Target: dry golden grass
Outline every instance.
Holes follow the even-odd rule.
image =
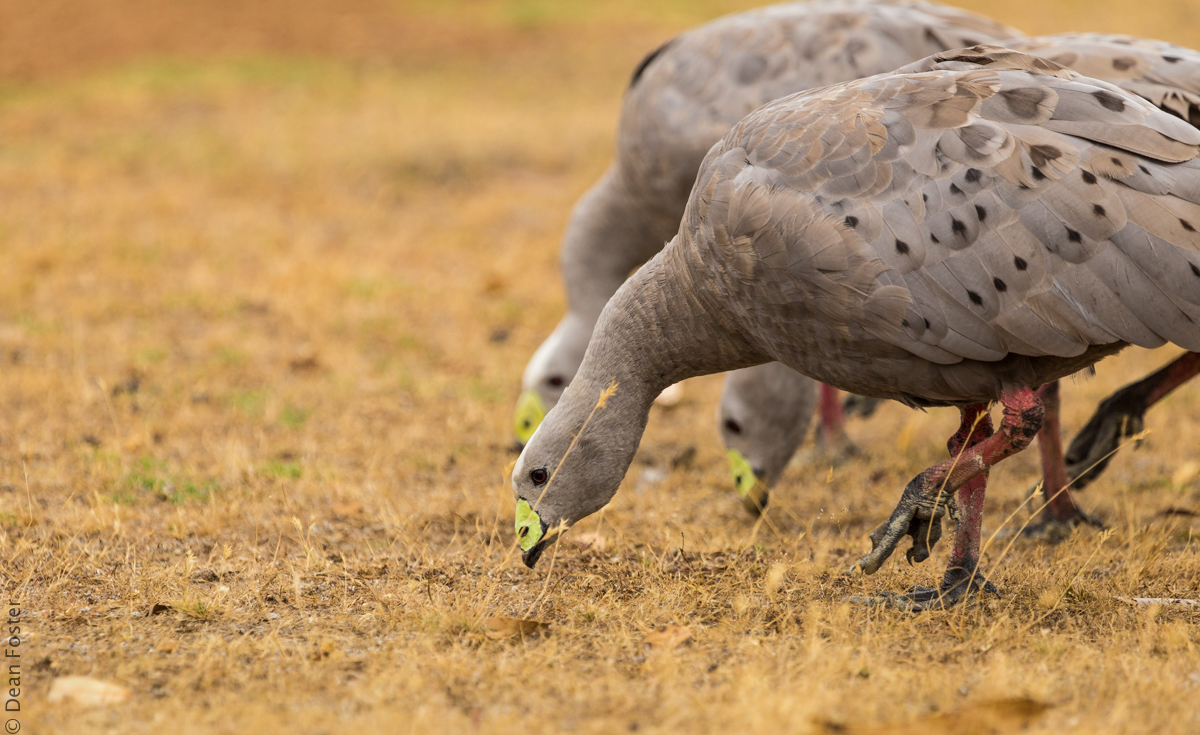
[[[874,578],[840,576],[913,473],[942,456],[955,416],[889,407],[849,428],[870,456],[852,466],[794,465],[773,497],[769,524],[752,524],[734,498],[712,421],[719,377],[692,380],[680,407],[657,411],[626,485],[606,511],[580,525],[531,573],[512,554],[512,498],[503,484],[510,414],[524,361],[564,309],[555,250],[571,202],[604,169],[627,70],[660,39],[738,3],[648,5],[620,0],[573,10],[547,2],[380,5],[354,22],[323,23],[318,1],[292,12],[287,43],[270,44],[271,13],[165,11],[133,0],[78,4],[120,19],[118,39],[54,20],[57,7],[1,1],[39,41],[0,45],[9,81],[0,95],[0,571],[4,591],[25,605],[25,733],[701,731],[1006,732],[1028,723],[1031,731],[1196,733],[1200,728],[1200,612],[1177,608],[1133,608],[1116,596],[1200,598],[1200,531],[1197,474],[1200,390],[1185,387],[1150,414],[1147,445],[1124,453],[1080,501],[1109,520],[1111,533],[1080,530],[1059,546],[990,546],[984,565],[1005,596],[970,609],[916,616],[844,606],[842,597],[936,580],[946,551],[915,570],[894,559]],[[988,6],[993,15],[1037,33],[1069,27],[1132,31],[1200,45],[1194,5],[1012,1]],[[1107,392],[1174,354],[1131,352],[1101,365],[1097,378],[1065,386],[1065,426],[1073,432]],[[1038,472],[1032,450],[994,471],[986,527],[993,530],[1019,503]],[[48,702],[52,679],[77,674],[128,687],[127,701],[92,708]],[[451,29],[424,44],[388,46],[388,27]],[[542,621],[548,629],[484,621],[497,615]]]

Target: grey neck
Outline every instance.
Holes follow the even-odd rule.
[[[653,206],[631,192],[618,166],[614,164],[596,185],[586,192],[574,208],[564,237],[561,254],[561,263],[571,314],[589,325],[594,324],[607,302],[635,269],[661,250],[664,242],[675,232],[681,212],[670,218],[656,213]]]
[[[642,414],[642,424],[652,402],[663,389],[686,378],[760,364],[771,359],[750,344],[714,296],[712,284],[693,247],[677,238],[629,279],[610,300],[601,315],[571,391],[593,396],[616,379],[623,403]],[[577,382],[581,390],[573,390]]]
[[[602,313],[580,369],[555,408],[549,412],[519,460],[530,467],[558,467],[563,474],[542,508],[548,518],[573,522],[598,510],[613,497],[639,446],[653,401],[664,387],[688,377],[758,364],[768,359],[741,337],[713,295],[714,290],[692,247],[681,245],[678,239],[639,270],[615,294]],[[600,395],[615,381],[618,388],[601,409],[596,408]]]

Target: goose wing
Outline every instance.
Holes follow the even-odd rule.
[[[879,2],[872,0],[829,0],[821,2],[785,3],[722,18],[678,36],[650,54],[635,70],[624,104],[618,136],[622,165],[637,191],[679,201],[680,210],[705,152],[739,120],[756,108],[776,98],[807,89],[885,72],[940,51],[1021,36],[1016,30],[964,10],[920,2]]]
[[[777,321],[818,324],[850,351],[869,343],[881,358],[897,349],[937,364],[1001,360],[1011,355],[1075,358],[1098,345],[1130,343],[1153,348],[1168,340],[1193,351],[1200,345],[1200,130],[1111,84],[1085,77],[1045,59],[989,46],[938,54],[905,71],[783,98],[750,114],[710,151],[698,178],[683,230],[717,272],[714,278],[742,305],[759,330],[778,328]]]

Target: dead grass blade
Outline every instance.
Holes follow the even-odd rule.
[[[968,705],[956,711],[922,716],[908,722],[865,726],[828,722],[818,723],[819,732],[849,735],[973,735],[987,735],[1012,732],[1026,728],[1053,706],[1027,697],[1014,697]]]
[[[1142,598],[1116,597],[1117,600],[1136,606],[1144,607],[1159,606],[1177,606],[1200,609],[1200,600],[1192,599],[1168,598]]]
[[[549,624],[538,621],[504,616],[497,616],[485,619],[482,624],[485,629],[485,634],[489,637],[497,640],[518,637],[522,638],[541,633],[549,628]]]
[[[130,698],[130,691],[122,686],[84,676],[66,676],[54,680],[47,698],[50,703],[72,702],[78,705],[87,707],[117,704]]]

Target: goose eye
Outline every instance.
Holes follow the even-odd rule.
[[[724,423],[725,428],[729,431],[734,434],[739,434],[743,431],[740,423],[733,419],[727,419]]]
[[[562,387],[565,383],[563,377],[559,376],[553,376],[547,379],[548,384],[553,387]]]
[[[546,483],[549,477],[547,470],[544,468],[536,468],[530,471],[529,476],[534,485],[541,485]]]

